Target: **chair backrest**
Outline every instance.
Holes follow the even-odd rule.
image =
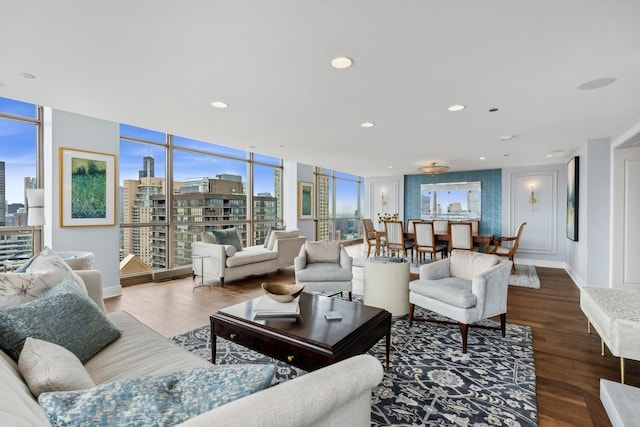
[[[449,225],[449,242],[450,250],[456,249],[473,250],[472,224],[469,222],[450,222]]]
[[[447,234],[448,232],[448,220],[438,219],[433,219],[432,224],[433,222],[434,230],[435,234]]]
[[[408,219],[407,222],[406,232],[411,234],[415,234],[414,225],[416,222],[422,222],[422,220],[420,219]]]
[[[387,236],[387,241],[389,245],[402,245],[404,248],[404,230],[402,221],[385,221],[384,223]]]
[[[519,240],[524,227],[528,223],[524,222],[517,227],[516,234],[514,242],[510,252],[514,255],[517,250],[519,245]]]
[[[364,228],[363,233],[365,238],[368,239],[375,239],[375,235],[376,231],[374,227],[373,221],[370,219],[362,219],[363,226]]]
[[[434,228],[432,223],[423,222],[419,222],[414,224],[415,229],[414,234],[414,241],[415,245],[418,250],[422,248],[434,248],[436,243],[435,238]]]

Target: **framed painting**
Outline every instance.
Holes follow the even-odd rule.
[[[567,164],[567,207],[566,222],[567,238],[574,241],[578,241],[578,230],[579,186],[579,157],[575,155]]]
[[[115,202],[116,189],[115,174],[116,155],[65,148],[60,148],[60,227],[102,226],[115,226],[116,209]]]
[[[298,181],[298,219],[313,219],[314,197],[314,184],[309,182]]]

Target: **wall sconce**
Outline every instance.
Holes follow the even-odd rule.
[[[533,207],[534,205],[537,201],[534,196],[534,185],[531,185],[531,193],[530,197],[529,202],[531,205],[531,209],[533,212]]]
[[[384,208],[387,204],[387,202],[384,198],[384,191],[382,191],[381,194],[381,204]]]

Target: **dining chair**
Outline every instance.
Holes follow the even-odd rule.
[[[375,249],[378,241],[377,232],[374,227],[373,221],[370,219],[362,219],[363,229],[363,240],[367,245],[367,257],[369,257],[372,245]]]
[[[411,261],[413,261],[413,242],[409,241],[405,238],[403,223],[402,221],[384,221],[387,243],[386,247],[390,255],[400,252],[403,258],[407,258],[407,250],[411,250]]]
[[[440,219],[433,219],[432,222],[434,226],[434,230],[435,234],[447,234],[448,232],[448,225],[449,221],[448,220]]]
[[[474,234],[478,234],[479,232],[480,224],[480,220],[469,220],[468,223],[469,221],[472,225],[472,233]]]
[[[524,222],[518,226],[514,237],[500,237],[494,240],[494,245],[490,249],[490,253],[495,254],[499,256],[507,257],[509,260],[514,261],[514,256],[518,248],[519,244],[519,240],[524,227],[528,223]],[[515,261],[512,265],[511,273],[515,273]],[[512,245],[511,246],[501,245],[505,242]]]
[[[456,249],[468,250],[473,251],[474,247],[473,242],[472,223],[468,222],[450,222],[448,226],[449,228],[449,251]]]
[[[446,244],[437,242],[435,236],[433,225],[432,223],[424,222],[418,222],[414,224],[415,228],[414,233],[414,245],[416,252],[416,264],[419,265],[425,254],[429,253],[433,262],[436,260],[436,254],[440,251],[442,259],[447,256],[447,248]]]
[[[415,232],[414,228],[414,224],[417,222],[423,222],[423,220],[421,219],[408,219],[407,222],[406,233],[410,235],[413,235]]]

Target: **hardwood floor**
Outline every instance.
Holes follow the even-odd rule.
[[[537,382],[537,401],[540,426],[611,426],[599,399],[599,379],[604,378],[619,381],[619,360],[608,353],[605,357],[600,357],[600,340],[596,333],[587,334],[587,321],[579,306],[579,289],[564,270],[538,267],[537,271],[541,281],[541,289],[532,289],[510,286],[509,294],[507,322],[530,326],[532,330]],[[225,283],[225,287],[199,288],[192,292],[193,284],[191,277],[160,283],[149,283],[123,288],[123,295],[106,300],[107,311],[125,310],[153,329],[165,336],[170,337],[207,324],[211,313],[221,308],[263,294],[259,284],[268,281],[282,283],[294,283],[293,268],[288,268],[276,273]],[[626,383],[640,387],[640,362],[627,360],[626,365]]]

